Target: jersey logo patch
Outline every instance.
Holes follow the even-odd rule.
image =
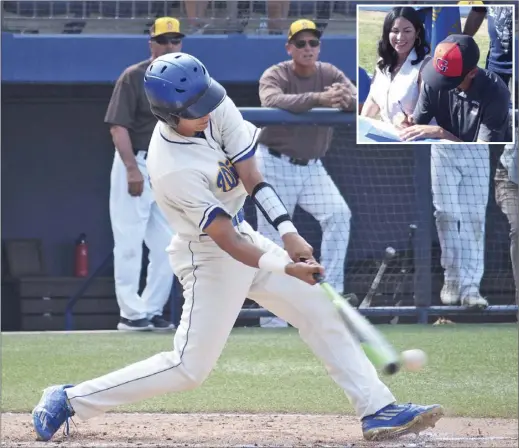
[[[239,181],[239,177],[237,172],[235,168],[229,160],[228,160],[218,162],[219,168],[216,181],[216,184],[219,189],[224,192],[228,192],[238,186]]]

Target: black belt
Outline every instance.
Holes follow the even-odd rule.
[[[310,162],[311,160],[302,159],[290,157],[287,156],[288,158],[289,163],[296,165],[303,166],[307,166]],[[271,155],[278,158],[282,158],[283,154],[269,148],[268,151]]]
[[[145,154],[143,155],[144,159],[147,159],[147,150],[138,149],[134,148],[133,151],[135,156],[137,156],[139,152],[143,151]]]

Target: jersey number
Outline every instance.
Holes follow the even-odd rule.
[[[218,162],[219,168],[217,176],[216,184],[219,189],[224,192],[228,192],[235,188],[239,184],[238,174],[235,168],[228,159],[224,162]]]

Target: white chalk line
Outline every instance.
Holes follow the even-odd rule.
[[[494,436],[483,436],[461,437],[437,437],[431,436],[431,439],[438,441],[475,441],[480,440],[484,441],[511,440],[517,440],[517,438],[510,437]]]

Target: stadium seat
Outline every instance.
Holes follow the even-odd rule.
[[[86,23],[83,21],[73,21],[75,22],[70,22],[66,23],[63,30],[63,34],[81,34],[83,31],[85,27]]]
[[[27,17],[32,17],[35,15],[34,2],[19,2],[11,1],[9,2],[4,2],[4,11],[9,12],[22,16]]]
[[[111,18],[114,17],[126,18],[131,17],[132,12],[131,6],[131,2],[125,1],[118,2],[116,1],[104,1],[100,3],[101,15],[103,17]]]

